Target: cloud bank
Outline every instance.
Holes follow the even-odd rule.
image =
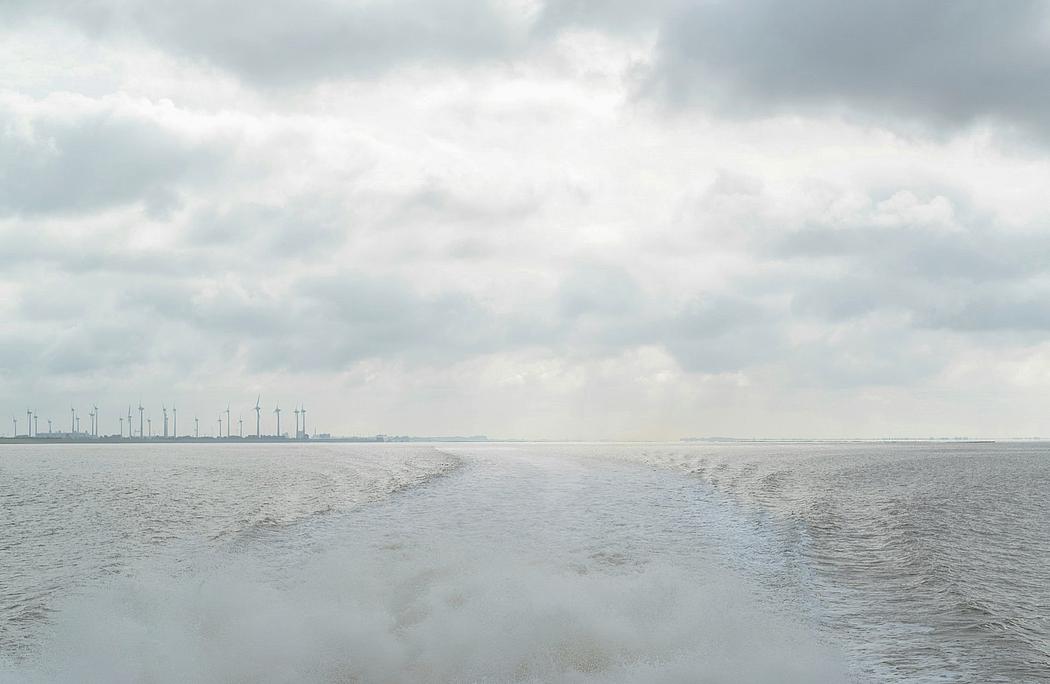
[[[8,57],[0,67],[0,362],[5,411],[65,417],[70,403],[103,405],[113,421],[128,402],[174,402],[209,418],[230,403],[307,401],[318,429],[336,433],[480,433],[512,437],[647,438],[703,434],[755,436],[1047,435],[1037,398],[1050,386],[1047,208],[1047,11],[1042,3],[875,4],[740,2],[597,3],[523,0],[268,3],[95,1],[9,3],[0,8]]]

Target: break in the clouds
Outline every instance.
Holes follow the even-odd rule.
[[[1040,402],[1050,385],[1050,214],[1042,198],[1050,178],[1046,93],[1050,74],[1046,3],[609,2],[519,0],[242,2],[91,0],[0,3],[0,371],[4,410],[65,416],[70,404],[99,404],[114,421],[128,403],[176,404],[209,419],[228,403],[245,413],[255,401],[309,404],[315,429],[338,433],[481,433],[511,437],[841,436],[1050,434]]]

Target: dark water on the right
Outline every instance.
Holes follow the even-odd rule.
[[[877,679],[899,681],[1050,681],[1050,445],[1034,443],[969,444],[857,443],[853,444],[765,444],[652,447],[643,449],[646,462],[685,469],[731,496],[764,527],[774,528],[784,561],[796,565],[794,576],[803,578],[819,602],[825,627],[842,638],[863,668]]]

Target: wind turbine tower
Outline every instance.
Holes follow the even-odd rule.
[[[143,416],[144,408],[140,403],[138,407],[138,410],[140,414],[140,438],[145,436],[143,429]]]
[[[300,411],[297,404],[294,411],[296,421],[296,425],[295,438],[299,440],[300,434],[300,429],[299,425]]]
[[[27,408],[27,436],[32,437],[32,411]]]
[[[74,407],[71,407],[71,428],[70,432],[72,433],[76,432],[76,412]]]
[[[225,412],[226,413],[227,431],[227,438],[231,437],[230,431],[231,431],[230,409],[230,405],[228,402],[227,408]]]
[[[243,417],[239,415],[239,438],[243,438]]]
[[[257,439],[261,437],[260,427],[260,423],[261,407],[259,401],[261,399],[261,395],[259,395],[254,409],[257,415],[257,433],[256,435]]]
[[[99,411],[97,405],[93,405],[93,433],[96,438],[98,437]]]
[[[150,438],[152,438],[152,421],[151,417],[146,419],[147,421],[148,428],[149,432],[148,433]]]
[[[34,436],[38,436],[38,415],[34,410],[33,417],[33,430]]]
[[[275,407],[274,412],[276,416],[276,435],[279,439],[281,435],[280,428],[280,416],[281,410],[278,403]]]
[[[177,430],[177,408],[173,403],[172,413],[173,417],[173,421],[172,434],[175,439],[178,435]]]
[[[120,437],[123,438],[124,419],[122,415],[119,419],[120,425]]]
[[[18,435],[17,424],[17,418],[13,416],[12,418],[13,424],[13,437],[17,437]]]
[[[127,421],[128,429],[129,433],[128,437],[130,440],[133,436],[132,410],[131,404],[128,408]]]
[[[306,416],[307,410],[306,412],[305,406],[301,406],[300,410],[302,417],[302,438],[305,439],[307,438],[306,420]]]
[[[199,418],[195,416],[194,418],[195,426],[195,438],[199,438]]]
[[[90,418],[89,427],[89,434],[94,437],[95,430],[94,425],[95,427],[95,413],[93,408],[89,413],[89,420]]]
[[[162,404],[163,420],[163,437],[166,438],[168,437],[168,417],[166,405]]]

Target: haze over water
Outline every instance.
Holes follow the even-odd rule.
[[[356,445],[0,446],[0,550],[0,677],[5,681],[463,681],[886,681],[1039,681],[1050,669],[1050,501],[1050,462],[1042,444],[877,444],[705,445],[656,444]]]

